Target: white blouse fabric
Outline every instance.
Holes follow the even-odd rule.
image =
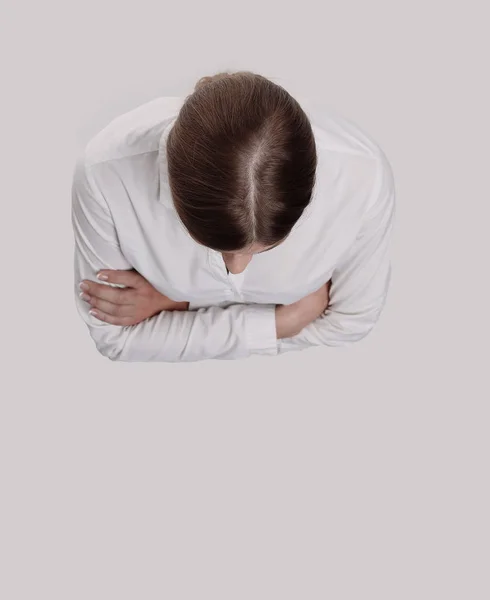
[[[74,235],[74,287],[76,307],[100,353],[114,361],[193,361],[209,359],[239,359],[255,354],[273,355],[314,346],[341,346],[361,339],[375,326],[384,305],[390,280],[389,246],[394,217],[395,197],[394,177],[389,162],[377,143],[354,123],[308,99],[297,98],[311,121],[317,147],[318,165],[313,199],[283,244],[254,256],[242,275],[228,274],[221,254],[196,243],[181,224],[174,207],[168,181],[165,142],[185,98],[160,97],[114,119],[90,141],[75,163],[72,190],[72,220]],[[175,301],[190,301],[189,311],[164,311],[134,326],[117,326],[105,323],[89,314],[90,305],[79,297],[79,283],[84,279],[98,281],[95,274],[102,269],[135,269],[163,294]],[[276,340],[275,305],[293,303],[332,279],[329,309],[294,337]]]

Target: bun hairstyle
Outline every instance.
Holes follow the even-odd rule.
[[[167,140],[167,157],[170,187],[176,210],[183,224],[194,239],[205,246],[221,251],[240,251],[256,243],[269,246],[279,242],[288,235],[310,201],[314,187],[317,160],[315,140],[308,117],[295,99],[282,87],[262,76],[248,71],[231,73],[224,72],[200,78],[192,93],[186,98]]]

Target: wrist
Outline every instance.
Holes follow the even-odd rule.
[[[174,310],[186,311],[190,309],[189,308],[190,303],[188,302],[179,302],[174,304],[176,304]]]
[[[172,311],[174,310],[185,311],[189,310],[189,302],[185,301],[179,302],[174,301],[161,293],[158,304],[159,312],[164,311]]]
[[[187,311],[189,308],[189,302],[178,302],[167,299],[163,309],[161,310],[172,311]]]

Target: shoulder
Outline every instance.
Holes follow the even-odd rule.
[[[104,162],[129,158],[141,154],[158,151],[160,137],[167,123],[177,115],[185,98],[165,96],[154,99],[128,111],[114,118],[101,130],[89,140],[84,149],[83,154],[86,167],[90,167]]]
[[[333,172],[338,181],[341,185],[354,186],[361,188],[370,193],[365,197],[365,209],[369,209],[380,195],[391,195],[394,199],[394,176],[392,166],[386,154],[375,137],[353,120],[341,114],[320,100],[308,98],[297,99],[309,117],[316,139],[320,179],[327,172]]]
[[[319,150],[335,152],[349,156],[353,156],[378,159],[381,149],[375,138],[362,127],[353,120],[347,117],[318,98],[300,97],[298,101],[307,115],[314,131],[317,144]]]

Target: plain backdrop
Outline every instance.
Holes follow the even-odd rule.
[[[490,597],[489,440],[489,185],[490,155],[488,6],[475,0],[462,1],[222,2],[31,2],[6,4],[1,23],[1,310],[2,388],[0,418],[0,593],[1,600],[395,600],[486,600]],[[348,349],[316,348],[281,356],[181,364],[114,363],[99,354],[76,311],[73,295],[73,245],[70,186],[74,161],[89,139],[113,118],[160,95],[188,95],[200,76],[238,69],[253,70],[279,82],[294,95],[311,96],[357,123],[382,146],[394,170],[397,197],[392,286],[383,316],[370,336]]]

